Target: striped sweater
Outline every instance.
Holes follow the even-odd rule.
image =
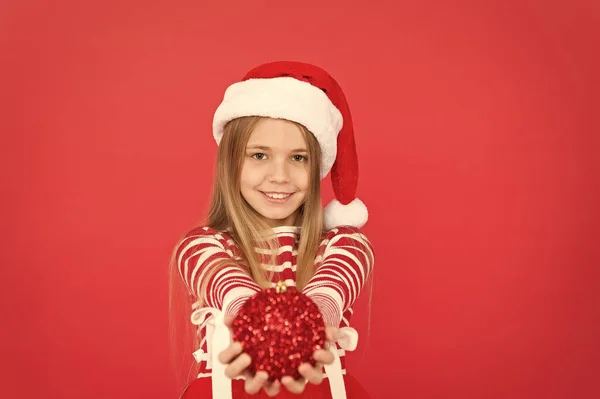
[[[261,289],[251,278],[246,267],[239,264],[241,252],[238,246],[227,232],[218,232],[206,226],[191,231],[181,240],[176,250],[176,258],[180,274],[190,294],[197,300],[200,296],[201,287],[205,282],[205,276],[210,276],[206,288],[205,306],[220,309],[227,315],[235,315],[246,300]],[[352,314],[352,306],[372,272],[374,260],[373,250],[371,245],[364,235],[354,228],[344,226],[335,228],[324,233],[315,261],[316,273],[302,291],[318,305],[327,325],[349,327]],[[275,265],[262,264],[265,270],[274,272],[270,285],[275,286],[277,281],[285,281],[287,286],[295,286],[295,278],[297,251],[300,235],[300,227],[285,226],[273,228],[279,247]],[[200,377],[210,377],[211,366],[210,362],[200,361]],[[206,326],[201,325],[198,332],[202,338],[200,349],[207,352]],[[338,352],[345,372],[345,353],[338,345]],[[268,258],[272,252],[256,247],[257,252]],[[216,273],[211,273],[211,268],[221,263]],[[232,261],[223,267],[222,260]]]

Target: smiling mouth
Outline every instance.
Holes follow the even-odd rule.
[[[288,199],[293,193],[282,193],[268,192],[264,192],[260,191],[264,196],[270,200],[273,200],[278,202],[282,202]]]

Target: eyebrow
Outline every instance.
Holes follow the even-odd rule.
[[[249,145],[248,144],[247,149],[259,149],[265,151],[269,151],[273,150],[271,148],[267,146],[257,145]],[[290,151],[292,152],[306,152],[308,151],[304,148],[297,148],[299,149],[294,149]]]

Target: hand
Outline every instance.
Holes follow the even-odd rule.
[[[218,359],[221,363],[226,364],[225,374],[232,379],[241,375],[245,376],[245,391],[249,394],[257,394],[263,387],[267,395],[271,397],[276,395],[280,392],[281,386],[280,381],[268,382],[268,373],[264,371],[259,371],[253,377],[247,369],[252,361],[251,357],[246,353],[242,353],[242,346],[240,342],[232,342],[224,351],[220,353]],[[234,317],[229,316],[225,318],[225,323],[231,330]]]
[[[330,350],[326,349],[320,349],[314,352],[313,357],[317,362],[314,367],[309,363],[304,363],[299,366],[298,370],[303,379],[294,380],[291,376],[286,376],[282,378],[282,383],[291,393],[299,394],[303,392],[307,383],[318,385],[323,381],[323,373],[322,368],[324,364],[329,364],[333,363],[334,357]],[[327,326],[326,331],[327,345],[335,345],[335,342],[342,337],[337,327]]]

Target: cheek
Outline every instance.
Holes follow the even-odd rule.
[[[262,176],[259,172],[256,167],[249,163],[245,163],[242,168],[240,179],[240,184],[242,188],[250,188],[255,186],[261,182],[261,176]]]
[[[310,177],[309,178],[308,168],[298,168],[298,169],[294,171],[294,176],[293,180],[298,188],[302,190],[306,190],[308,189]]]

